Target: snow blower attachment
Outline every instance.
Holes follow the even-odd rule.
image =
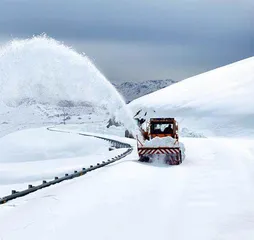
[[[138,152],[141,162],[152,162],[157,159],[158,160],[164,160],[165,163],[171,165],[178,165],[182,163],[182,155],[180,145],[178,141],[178,124],[174,118],[151,118],[149,122],[144,119],[136,119],[138,122],[143,139],[139,139],[137,138]]]

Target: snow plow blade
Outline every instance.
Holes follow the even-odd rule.
[[[178,165],[182,163],[181,149],[178,147],[155,147],[157,148],[149,147],[139,147],[138,149],[138,153],[140,158],[139,161],[144,162],[153,162],[154,159],[158,159],[160,160],[162,159],[166,164],[171,165]]]

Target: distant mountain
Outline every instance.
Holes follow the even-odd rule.
[[[163,80],[150,80],[139,82],[126,82],[119,84],[113,84],[126,100],[126,103],[128,103],[133,100],[140,97],[153,92],[171,85],[177,82],[177,81],[170,79],[167,79]]]

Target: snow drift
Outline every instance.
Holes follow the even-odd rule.
[[[4,162],[8,163],[13,162],[20,162],[43,161],[53,159],[67,158],[72,158],[84,156],[89,154],[98,152],[102,152],[110,145],[104,143],[106,142],[95,138],[90,139],[91,144],[88,144],[86,139],[82,136],[75,134],[66,134],[55,132],[48,131],[46,128],[36,128],[34,129],[29,129],[16,132],[0,138],[0,163]]]
[[[164,117],[176,117],[179,122],[180,128],[184,127],[194,132],[196,131],[207,136],[254,136],[254,121],[253,123],[254,111],[254,57],[246,59],[196,76],[142,97],[130,103],[132,109],[134,114],[142,108],[140,115],[144,116],[145,112],[149,112],[146,117]]]

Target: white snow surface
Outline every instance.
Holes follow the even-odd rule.
[[[88,141],[82,136],[75,134],[64,134],[57,132],[53,132],[49,131],[45,128],[40,128],[38,129],[30,129],[16,132],[8,135],[0,139],[0,163],[20,162],[43,161],[51,159],[59,159],[64,157],[73,158],[87,155],[91,153],[97,152],[102,152],[105,148],[110,147],[108,143],[99,139],[92,138]]]
[[[254,136],[254,123],[253,119],[254,115],[254,56],[235,63],[204,73],[179,82],[175,84],[142,97],[133,101],[128,105],[132,108],[134,115],[138,110],[142,109],[140,116],[144,116],[145,112],[149,112],[145,117],[175,117],[179,122],[180,128],[185,128],[192,132],[197,132],[206,136],[239,136],[243,137],[248,136]]]
[[[50,131],[45,128],[36,128],[34,129],[24,130],[13,133],[0,138],[0,195],[1,197],[10,193],[11,189],[17,189],[15,190],[25,189],[28,184],[37,184],[43,180],[51,180],[56,176],[62,176],[66,173],[69,173],[97,163],[111,158],[123,152],[123,149],[109,151],[110,144],[103,140],[97,138],[78,135],[77,133],[63,133]]]
[[[166,147],[166,146],[170,147],[174,147],[174,146],[178,147],[180,145],[175,141],[177,140],[171,137],[164,137],[162,138],[156,137],[150,140],[144,141],[143,143],[145,147]]]
[[[78,179],[68,181],[8,203],[0,207],[0,237],[7,240],[26,239],[59,239],[63,240],[79,238],[85,234],[87,239],[145,239],[152,240],[156,239],[203,240],[236,240],[241,239],[252,240],[254,236],[254,202],[253,184],[254,178],[254,149],[253,140],[243,140],[244,149],[239,148],[239,142],[232,139],[204,138],[191,139],[187,138],[183,140],[187,148],[187,159],[181,166],[173,167],[157,167],[150,164],[143,164],[136,161],[136,156],[131,156],[122,161],[103,168],[88,174]]]

